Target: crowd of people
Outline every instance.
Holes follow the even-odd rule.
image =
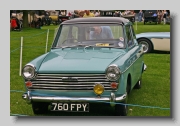
[[[74,18],[79,17],[96,17],[100,16],[100,12],[96,10],[97,11],[83,10],[74,10],[74,12],[69,12],[68,16],[74,15]],[[163,22],[165,25],[167,21],[167,16],[169,15],[167,11],[165,10],[157,10],[157,15],[156,15],[158,19],[158,24],[161,24]],[[126,10],[122,12],[120,11],[115,11],[114,15],[115,17],[119,17],[127,15],[133,15],[137,14],[133,11],[135,10]],[[143,10],[140,10],[138,13],[138,20],[139,22],[143,22],[144,20],[144,14]]]
[[[59,12],[61,16],[62,15],[71,16],[73,18],[77,18],[81,17],[85,18],[90,17],[96,17],[100,16],[100,11],[98,10],[91,11],[89,10],[75,10],[71,12],[68,12],[66,15],[65,11],[66,10],[62,11]],[[161,24],[163,22],[165,25],[167,21],[167,16],[169,16],[169,13],[165,10],[157,10],[157,14],[156,12],[157,15],[156,15],[158,19],[158,24]],[[119,17],[131,14],[131,15],[135,15],[136,13],[135,14],[134,10],[126,10],[122,12],[120,11],[115,11],[114,15],[115,17]],[[20,27],[18,23],[17,18],[13,17],[11,20],[11,28],[13,29],[17,28],[21,29],[18,27]],[[138,13],[138,20],[139,22],[143,22],[144,20],[144,13],[141,9]]]
[[[167,17],[171,15],[166,11],[168,10],[157,10],[157,16],[155,13],[155,17],[156,15],[158,19],[158,24],[161,24],[163,20],[163,24],[166,24],[167,20]],[[140,10],[138,14],[138,16],[139,22],[140,22],[144,21],[144,17],[143,19],[144,15],[144,14],[142,10]]]
[[[69,12],[68,16],[70,16],[74,14],[75,15],[77,16],[75,17],[96,17],[100,16],[100,11],[98,10],[91,11],[89,10],[74,10],[74,12]],[[126,10],[123,12],[119,11],[115,11],[114,16],[116,17],[120,17],[124,15],[135,14],[133,10]]]

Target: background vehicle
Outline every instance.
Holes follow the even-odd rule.
[[[58,11],[49,11],[49,18],[51,19],[51,23],[55,25],[57,25],[61,23],[61,19],[60,21],[59,16],[60,15]]]
[[[145,10],[144,15],[144,24],[148,23],[146,22],[151,22],[149,23],[154,22],[156,25],[158,21],[157,10]]]
[[[152,50],[166,51],[170,51],[170,32],[149,32],[145,33],[141,33],[136,35],[136,36],[138,43],[143,45],[143,47],[144,53],[148,53],[154,51]]]
[[[98,11],[100,12],[100,17],[114,17],[115,11],[116,10],[102,10]]]

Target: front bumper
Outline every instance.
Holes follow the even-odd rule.
[[[31,104],[33,102],[53,102],[57,101],[66,102],[83,102],[98,103],[110,103],[111,106],[114,106],[116,102],[123,102],[126,98],[126,94],[124,94],[120,96],[115,96],[115,95],[112,91],[109,97],[73,97],[57,96],[31,96],[29,90],[28,92],[23,94],[22,97],[23,99],[27,101],[28,104]]]

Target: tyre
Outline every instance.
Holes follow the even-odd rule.
[[[39,102],[33,102],[32,105],[32,107],[34,114],[44,114],[48,112],[48,107],[49,103]]]
[[[115,114],[116,116],[127,116],[128,113],[128,106],[126,105],[127,104],[127,100],[124,101],[124,102],[122,102],[122,104],[116,104],[116,106],[115,106]],[[127,99],[127,98],[126,98]]]
[[[115,107],[115,115],[118,116],[127,116],[128,112],[128,107],[127,103],[128,99],[128,95],[130,91],[130,87],[128,82],[126,90],[126,97],[125,101],[124,101],[120,104],[116,104]]]
[[[147,39],[138,39],[138,43],[141,44],[142,44],[143,48],[143,52],[146,53],[148,53],[152,51],[152,43]]]
[[[134,89],[140,89],[141,88],[142,80],[141,78],[140,78],[134,87]]]

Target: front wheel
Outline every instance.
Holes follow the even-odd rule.
[[[128,95],[130,91],[129,80],[126,88],[126,99],[121,103],[115,105],[115,115],[118,116],[127,116],[128,112],[128,107],[127,103],[128,99]]]
[[[127,97],[126,100],[120,104],[116,104],[115,109],[115,115],[118,116],[127,116],[128,112],[128,105],[126,105],[127,103]]]
[[[141,43],[143,47],[143,51],[144,53],[148,53],[152,51],[152,46],[151,42],[147,39],[139,39],[138,42],[140,45]]]

